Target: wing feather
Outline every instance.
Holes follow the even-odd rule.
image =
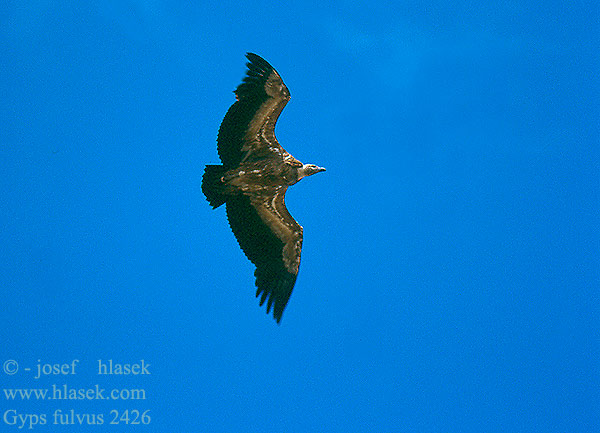
[[[281,154],[285,152],[275,138],[274,130],[278,117],[290,98],[290,94],[277,71],[267,62],[258,55],[251,53],[247,53],[248,63],[248,69],[242,82],[234,92],[237,100],[229,109],[220,127],[218,138],[218,152],[223,165],[228,169],[235,167],[254,153],[259,154],[266,152],[277,152]]]
[[[240,246],[248,258],[256,267],[255,273],[257,290],[255,295],[260,298],[261,307],[267,300],[267,314],[273,307],[273,315],[279,324],[283,313],[291,295],[298,273],[302,243],[302,227],[294,220],[285,207],[284,191],[268,200],[262,202],[242,195],[233,197],[226,202],[227,214],[230,226]]]

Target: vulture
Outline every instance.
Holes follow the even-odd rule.
[[[267,315],[272,309],[274,318],[279,324],[295,284],[299,269],[303,237],[303,229],[290,214],[285,204],[285,194],[289,186],[293,185],[303,178],[326,170],[314,164],[304,164],[296,159],[283,148],[276,139],[274,131],[277,119],[290,98],[290,93],[279,74],[267,61],[254,53],[247,53],[247,70],[242,82],[235,90],[236,101],[228,110],[221,124],[217,139],[217,149],[222,165],[207,165],[202,178],[202,190],[213,210],[225,204],[229,225],[245,255],[256,267],[255,274],[256,294],[261,306],[266,302]]]

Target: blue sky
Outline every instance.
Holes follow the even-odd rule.
[[[104,414],[104,424],[95,431],[132,431],[133,425],[110,425],[111,410],[150,410],[151,420],[143,431],[275,432],[440,431],[582,432],[598,428],[599,386],[598,312],[599,262],[598,6],[593,2],[377,2],[364,5],[353,2],[297,2],[290,4],[222,2],[202,4],[158,1],[10,1],[0,9],[0,207],[0,284],[3,296],[0,362],[17,361],[20,370],[12,376],[0,370],[2,389],[50,387],[65,384],[73,388],[146,389],[143,401],[8,401],[3,390],[2,414],[47,414],[47,422],[33,429],[52,432],[54,411]],[[303,260],[294,292],[279,327],[254,298],[253,268],[237,246],[222,209],[211,210],[199,189],[204,164],[217,162],[216,132],[242,77],[247,50],[262,55],[279,71],[293,96],[276,126],[279,140],[297,159],[327,167],[327,172],[301,181],[286,194],[287,207],[305,229]],[[151,375],[97,376],[98,359],[124,363],[149,362]],[[80,360],[76,374],[34,378],[24,368],[69,363]],[[63,431],[89,431],[93,427],[69,425]]]

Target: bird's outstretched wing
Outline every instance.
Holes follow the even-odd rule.
[[[233,197],[227,201],[226,205],[228,218],[230,226],[237,239],[240,246],[248,258],[257,267],[255,272],[257,289],[256,296],[260,298],[260,306],[267,300],[267,313],[273,308],[274,319],[279,323],[293,289],[297,276],[300,262],[303,234],[303,229],[292,217],[285,206],[284,199],[285,190],[266,200],[255,200],[243,195]]]
[[[256,54],[247,53],[248,63],[248,69],[242,82],[234,92],[237,100],[229,109],[221,124],[218,136],[218,152],[221,160],[226,169],[237,167],[242,161],[252,157],[259,158],[263,155],[274,152],[285,157],[285,152],[275,138],[274,130],[277,119],[290,98],[290,94],[277,71],[266,61]]]

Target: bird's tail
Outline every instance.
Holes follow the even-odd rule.
[[[221,206],[226,200],[226,196],[224,192],[225,186],[221,180],[226,171],[222,165],[207,165],[202,179],[202,190],[211,206],[214,208]]]

